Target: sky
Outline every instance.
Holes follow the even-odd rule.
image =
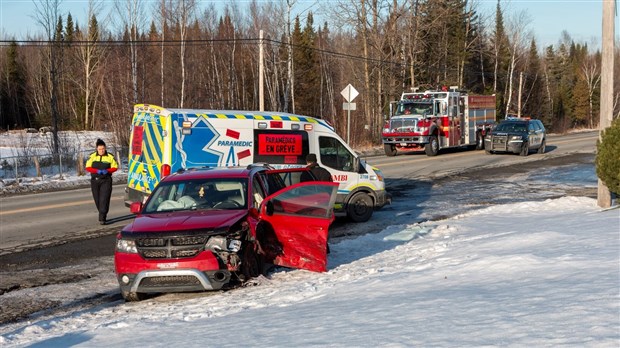
[[[565,346],[574,347],[617,347],[620,340],[620,209],[600,210],[593,198],[565,197],[556,199],[493,206],[433,222],[392,224],[389,210],[380,216],[386,222],[383,230],[332,244],[326,273],[283,269],[256,280],[255,285],[207,295],[166,295],[135,303],[125,303],[121,300],[70,313],[34,317],[24,321],[0,326],[0,347],[116,347],[141,345],[151,347],[240,347],[478,347],[482,346],[523,347]],[[74,297],[118,292],[111,258],[92,260],[98,271],[80,283],[79,289],[65,285],[53,285],[10,292],[2,296],[46,296],[75,306]]]
[[[602,25],[602,0],[508,0],[501,3],[505,11],[505,19],[526,11],[531,21],[528,28],[532,30],[540,47],[556,45],[560,39],[562,31],[566,30],[575,42],[587,43],[591,46],[600,46]],[[24,40],[27,36],[40,32],[34,18],[34,5],[32,0],[0,0],[0,38],[13,37]],[[86,13],[88,0],[62,0],[61,5],[63,12],[71,12],[72,16],[80,23],[85,23],[84,17]],[[479,13],[484,16],[489,16],[493,19],[497,0],[476,0],[479,5]],[[299,0],[298,5],[302,11],[315,3],[325,3],[331,0]],[[214,0],[197,0],[202,4],[219,2]],[[103,0],[108,8],[112,7],[113,0]],[[616,34],[620,29],[620,22],[616,15]],[[237,1],[242,4],[248,2],[243,0]],[[153,3],[153,0],[147,0],[146,3]]]

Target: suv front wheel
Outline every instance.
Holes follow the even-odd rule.
[[[522,147],[520,153],[521,156],[528,156],[529,154],[529,144],[528,142],[524,142],[522,145]]]

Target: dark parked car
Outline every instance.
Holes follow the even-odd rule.
[[[501,121],[485,138],[485,150],[487,154],[498,152],[511,152],[523,156],[527,156],[531,150],[535,150],[541,154],[545,152],[546,140],[546,134],[544,126],[540,120],[530,119],[520,119],[512,118]]]
[[[122,295],[127,301],[141,300],[149,293],[217,290],[241,283],[262,274],[264,263],[321,272],[326,271],[328,227],[333,220],[333,209],[338,183],[313,181],[302,182],[302,175],[313,177],[311,172],[304,168],[275,170],[261,165],[251,165],[247,167],[190,169],[167,176],[158,185],[145,203],[136,202],[131,205],[131,211],[137,214],[136,219],[118,234],[115,255],[115,268]]]

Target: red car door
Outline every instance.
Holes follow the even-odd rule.
[[[333,220],[333,207],[339,183],[323,182],[302,182],[285,188],[269,196],[261,203],[259,219],[269,224],[272,228],[278,243],[278,253],[273,260],[274,264],[287,267],[304,269],[317,272],[323,272],[327,270],[327,254],[326,250],[329,226]]]

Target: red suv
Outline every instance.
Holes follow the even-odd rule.
[[[163,179],[144,204],[138,202],[131,204],[131,211],[137,214],[136,219],[118,234],[115,253],[115,269],[122,295],[128,301],[142,300],[147,293],[217,290],[241,283],[262,274],[265,263],[320,272],[326,270],[326,255],[328,228],[333,220],[333,209],[338,183],[316,181],[301,182],[301,174],[313,176],[304,168],[274,170],[266,165],[251,165],[246,168],[205,168],[180,171]]]

